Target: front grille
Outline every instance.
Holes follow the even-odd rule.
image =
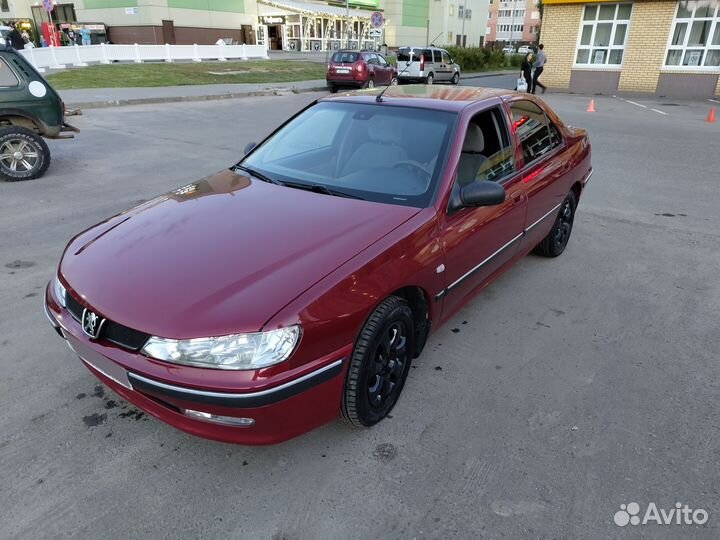
[[[98,339],[103,339],[109,341],[127,349],[135,351],[140,350],[150,336],[146,334],[114,322],[108,319],[104,324]],[[82,317],[85,307],[68,292],[66,295],[66,301],[67,309],[76,320],[82,324]]]

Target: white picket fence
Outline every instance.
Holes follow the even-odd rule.
[[[83,67],[93,63],[109,64],[114,61],[141,63],[145,61],[161,61],[170,62],[182,60],[200,61],[207,60],[225,61],[229,59],[246,60],[252,58],[268,59],[267,49],[265,45],[180,45],[98,44],[100,45],[49,47],[24,49],[20,51],[31,64],[42,73],[46,68],[55,69],[63,69],[69,66]]]

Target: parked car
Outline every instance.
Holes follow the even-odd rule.
[[[530,53],[534,52],[532,48],[531,47],[527,45],[523,45],[523,46],[518,47],[517,53],[520,54],[526,55]]]
[[[514,47],[510,46],[505,46],[502,50],[503,53],[508,54],[514,54],[515,50]]]
[[[455,63],[446,50],[433,47],[402,47],[398,49],[397,58],[398,79],[401,83],[410,82],[422,82],[426,84],[433,84],[437,82],[449,82],[454,85],[458,85],[460,78],[460,66]]]
[[[384,56],[373,51],[364,51],[342,50],[333,54],[327,67],[326,81],[330,92],[336,92],[339,87],[349,87],[372,88],[379,86],[396,85],[398,80],[396,68],[388,63]]]
[[[7,181],[34,179],[43,175],[49,166],[51,157],[49,149],[43,137],[54,139],[73,137],[66,132],[78,132],[78,129],[66,123],[64,117],[64,105],[59,95],[22,55],[10,47],[0,46],[0,177]]]
[[[567,126],[543,101],[525,93],[483,88],[436,89],[425,86],[397,86],[374,92],[328,96],[303,109],[230,168],[108,219],[72,238],[45,293],[46,317],[94,375],[122,397],[157,418],[187,432],[212,439],[247,444],[272,444],[298,435],[342,415],[352,426],[371,426],[387,417],[401,394],[412,360],[421,354],[430,332],[449,319],[465,302],[531,250],[551,258],[561,255],[568,244],[577,207],[592,172],[590,143],[584,130]]]

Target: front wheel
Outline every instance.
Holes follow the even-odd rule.
[[[45,173],[50,163],[50,150],[42,137],[27,128],[15,126],[0,128],[0,176],[7,181],[18,181],[38,178]]]
[[[456,85],[459,83],[460,77],[458,72],[455,72],[452,77],[451,82],[452,85]]]
[[[571,234],[575,215],[576,205],[577,204],[575,195],[572,190],[564,200],[552,228],[546,237],[536,246],[534,250],[536,254],[547,257],[556,257],[562,254],[567,244]]]
[[[426,77],[426,81],[425,81],[427,85],[432,85],[434,82],[434,77],[432,73],[431,73]]]
[[[398,84],[398,79],[394,77],[393,77],[390,82],[390,86],[397,86]]]
[[[414,340],[415,332],[412,311],[406,301],[396,296],[390,296],[382,302],[370,316],[361,332],[352,355],[345,382],[341,408],[344,419],[356,427],[368,427],[377,423],[387,416],[396,403],[403,388],[409,370],[414,349]]]

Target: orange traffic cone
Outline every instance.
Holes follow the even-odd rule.
[[[586,112],[588,112],[592,113],[596,112],[595,107],[594,99],[591,99]]]
[[[706,119],[706,122],[711,123],[715,123],[716,121],[716,110],[715,106],[712,106]]]

